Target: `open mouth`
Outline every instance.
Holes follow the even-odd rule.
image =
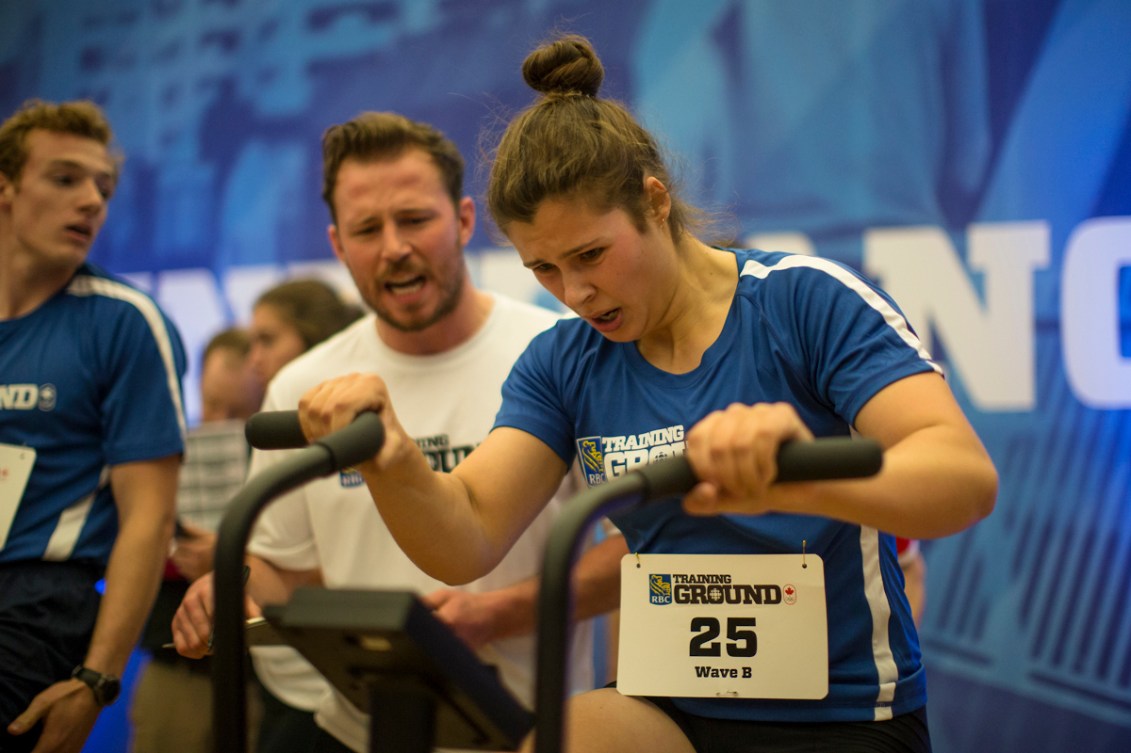
[[[384,284],[387,291],[394,295],[407,295],[415,293],[421,290],[425,284],[425,276],[418,276],[408,280],[402,281],[389,281]]]
[[[593,322],[605,323],[613,321],[620,313],[620,309],[616,308],[601,315],[592,317]]]

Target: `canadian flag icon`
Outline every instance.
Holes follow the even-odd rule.
[[[787,584],[782,587],[783,598],[783,602],[788,605],[792,605],[796,603],[797,599],[797,591],[791,584]]]

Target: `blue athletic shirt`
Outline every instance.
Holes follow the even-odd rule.
[[[105,566],[118,531],[117,512],[109,485],[109,467],[123,463],[150,460],[182,453],[185,426],[181,385],[186,366],[183,347],[175,327],[149,296],[92,265],[83,264],[66,287],[34,311],[18,319],[0,321],[0,444],[34,447],[38,456],[21,502],[14,510],[0,502],[0,563],[33,560],[84,560]]]
[[[891,298],[848,268],[821,258],[756,251],[733,251],[741,276],[723,331],[692,372],[676,375],[655,368],[640,355],[635,344],[611,342],[581,319],[566,319],[535,339],[517,362],[503,388],[503,403],[495,425],[519,428],[542,440],[568,464],[579,457],[590,487],[657,459],[684,453],[684,433],[709,413],[733,403],[789,402],[816,436],[846,436],[861,406],[885,386],[908,375],[941,370],[932,361]],[[634,553],[801,553],[801,542],[824,559],[829,631],[829,694],[824,700],[674,699],[687,712],[710,717],[783,721],[860,721],[885,719],[925,706],[926,690],[918,639],[903,590],[893,537],[870,528],[813,516],[783,515],[696,517],[683,515],[677,498],[647,505],[616,520]]]

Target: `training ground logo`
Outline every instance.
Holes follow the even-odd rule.
[[[364,479],[358,471],[352,468],[346,468],[340,472],[340,484],[341,488],[354,488],[364,484]]]
[[[587,483],[591,487],[605,483],[606,479],[604,468],[604,460],[601,437],[595,436],[593,437],[584,437],[577,440],[578,455]]]
[[[36,409],[46,412],[54,410],[58,399],[56,388],[53,384],[36,385],[31,383],[18,383],[16,384],[0,384],[0,410],[11,410],[28,411]]]
[[[652,605],[666,605],[672,603],[672,587],[671,576],[668,574],[654,574],[649,574],[649,600]]]

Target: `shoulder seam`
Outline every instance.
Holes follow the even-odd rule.
[[[67,287],[67,294],[82,297],[98,296],[118,300],[133,306],[140,313],[147,324],[158,348],[166,373],[166,383],[175,408],[178,424],[183,438],[187,433],[184,407],[173,352],[172,339],[163,315],[155,302],[149,296],[130,286],[110,278],[86,274],[79,274],[74,277]]]
[[[937,373],[942,374],[942,368],[929,354],[918,337],[911,329],[905,317],[881,295],[846,268],[828,259],[801,255],[785,255],[774,265],[766,265],[749,258],[741,268],[739,275],[765,280],[771,273],[796,269],[811,269],[828,275],[860,297],[864,303],[881,315],[885,323]]]

